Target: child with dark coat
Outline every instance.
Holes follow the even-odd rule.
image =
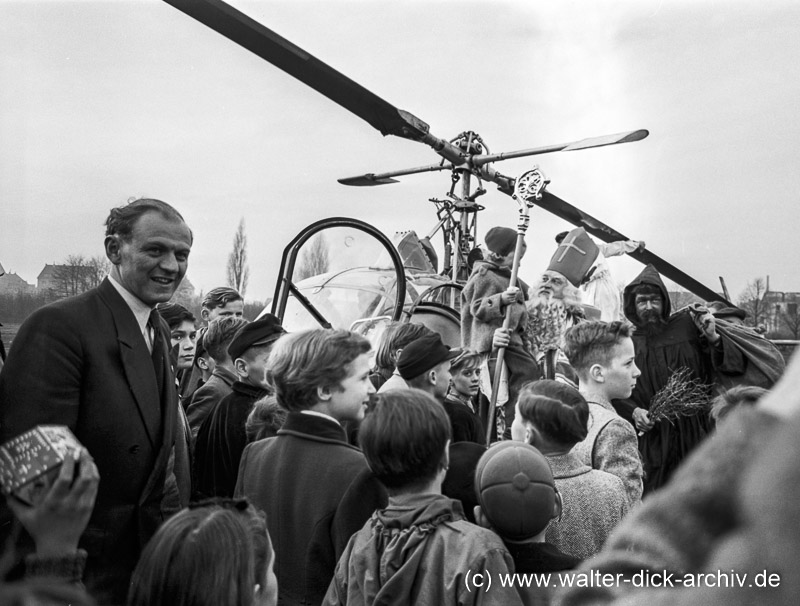
[[[246,421],[256,402],[271,393],[272,389],[267,378],[266,369],[267,359],[274,344],[285,332],[275,315],[268,314],[259,320],[243,326],[233,339],[228,349],[230,357],[233,361],[238,379],[232,386],[232,393],[222,399],[202,424],[198,432],[195,448],[196,480],[196,492],[199,497],[233,497],[242,453],[247,444]]]

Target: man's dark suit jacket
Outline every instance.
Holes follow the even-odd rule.
[[[99,490],[93,514],[79,545],[89,553],[84,579],[89,592],[102,604],[124,604],[130,576],[142,548],[163,520],[179,508],[174,476],[167,463],[175,440],[178,402],[169,357],[169,338],[166,323],[161,320],[162,375],[168,384],[160,390],[154,363],[132,311],[107,278],[100,286],[77,297],[66,299],[39,309],[26,320],[15,339],[0,378],[0,443],[40,424],[67,425],[94,458],[100,474]],[[8,524],[0,534],[7,535]]]
[[[268,530],[276,553],[275,569],[279,590],[279,605],[321,604],[331,580],[338,560],[353,533],[361,529],[375,509],[386,507],[387,500],[385,490],[371,472],[361,451],[347,443],[344,429],[332,420],[291,411],[277,436],[249,444],[242,455],[235,496],[245,496],[266,513]]]

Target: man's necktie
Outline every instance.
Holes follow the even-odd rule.
[[[163,336],[161,328],[161,319],[159,314],[155,309],[150,312],[150,317],[148,321],[148,328],[152,337],[152,349],[151,356],[155,372],[158,387],[162,403],[164,399],[165,364],[164,353]]]

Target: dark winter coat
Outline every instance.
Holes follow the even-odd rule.
[[[333,575],[336,564],[352,534],[358,530],[375,510],[387,505],[386,491],[369,469],[361,450],[347,443],[344,430],[336,421],[298,412],[290,412],[284,425],[276,437],[264,439],[248,445],[243,454],[235,494],[247,497],[257,507],[266,513],[267,524],[276,554],[275,567],[279,588],[279,605],[320,604]]]
[[[237,380],[232,386],[232,392],[220,401],[200,427],[195,446],[195,491],[198,498],[223,497],[232,498],[236,483],[241,457],[247,443],[245,423],[256,402],[270,393],[266,390]]]

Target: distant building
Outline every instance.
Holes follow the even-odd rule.
[[[61,288],[61,284],[59,274],[67,269],[67,265],[45,264],[45,266],[37,277],[37,288],[40,292],[53,291],[59,291]]]
[[[796,292],[784,292],[767,290],[763,298],[764,314],[764,323],[768,332],[782,332],[798,324],[798,303],[800,303],[800,293]]]
[[[16,294],[21,293],[30,294],[34,293],[36,289],[34,285],[27,283],[25,280],[15,273],[5,273],[1,265],[0,266],[0,294]]]

